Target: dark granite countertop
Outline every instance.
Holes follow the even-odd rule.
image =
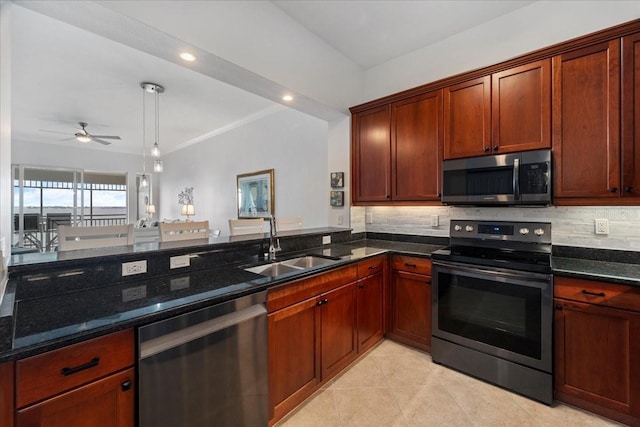
[[[56,293],[44,287],[42,295],[31,292],[16,292],[17,281],[10,281],[0,312],[0,362],[26,357],[126,328],[135,327],[269,288],[287,281],[304,277],[383,253],[394,252],[426,257],[444,245],[364,239],[356,241],[328,245],[307,249],[300,252],[288,252],[282,259],[302,254],[315,254],[339,259],[335,263],[283,275],[276,278],[266,277],[246,271],[247,262],[228,263],[208,268],[158,275],[137,280],[130,280],[119,283],[77,289],[55,281]],[[38,290],[36,280],[30,287]],[[20,270],[27,269],[26,264],[20,264]]]
[[[561,276],[581,278],[591,280],[595,280],[636,286],[640,286],[640,264],[614,262],[575,258],[553,257],[553,273],[557,276]]]

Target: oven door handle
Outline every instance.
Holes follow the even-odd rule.
[[[520,159],[516,158],[515,160],[514,158],[513,177],[513,188],[514,200],[519,200],[520,198],[519,172],[520,168]]]
[[[507,270],[499,268],[487,268],[480,266],[471,266],[466,264],[451,262],[432,261],[432,268],[436,270],[440,267],[451,272],[464,272],[479,275],[488,276],[491,278],[500,277],[517,279],[531,281],[548,282],[552,279],[552,275],[540,273],[511,270]]]

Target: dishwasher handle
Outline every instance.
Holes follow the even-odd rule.
[[[250,306],[246,308],[205,321],[201,323],[144,341],[140,345],[140,358],[141,360],[155,355],[164,351],[174,348],[224,329],[228,328],[259,316],[266,315],[267,311],[265,305],[261,303]]]

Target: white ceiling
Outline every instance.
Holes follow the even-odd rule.
[[[212,70],[197,72],[159,55],[146,53],[79,27],[91,27],[80,21],[74,26],[17,6],[12,16],[12,130],[14,142],[33,141],[56,144],[79,145],[74,139],[63,141],[65,135],[45,131],[73,134],[78,128],[77,122],[87,122],[89,133],[118,135],[123,138],[106,147],[91,141],[82,147],[140,154],[141,150],[142,120],[142,81],[150,81],[164,86],[166,90],[160,97],[160,145],[164,152],[173,151],[217,133],[283,108],[277,94],[286,82],[272,82],[258,76],[243,90],[210,77]],[[278,1],[271,2],[295,23],[301,32],[311,32],[359,66],[363,70],[455,34],[532,3],[528,1]],[[177,19],[182,27],[190,26],[187,7]],[[137,2],[144,7],[151,6],[154,1]],[[149,94],[147,108],[151,110],[153,99]],[[246,34],[247,43],[251,42],[252,34]],[[74,7],[74,2],[67,2],[67,7]],[[317,116],[325,119],[326,111]],[[251,70],[244,70],[251,79]],[[209,53],[200,51],[203,58]],[[154,128],[149,123],[148,132]]]

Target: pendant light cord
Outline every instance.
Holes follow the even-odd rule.
[[[146,150],[145,146],[146,132],[145,117],[146,119],[145,98],[145,90],[143,86],[142,93],[142,108],[143,118],[142,122],[143,126],[142,132],[143,144],[143,177],[147,178],[146,177]]]

